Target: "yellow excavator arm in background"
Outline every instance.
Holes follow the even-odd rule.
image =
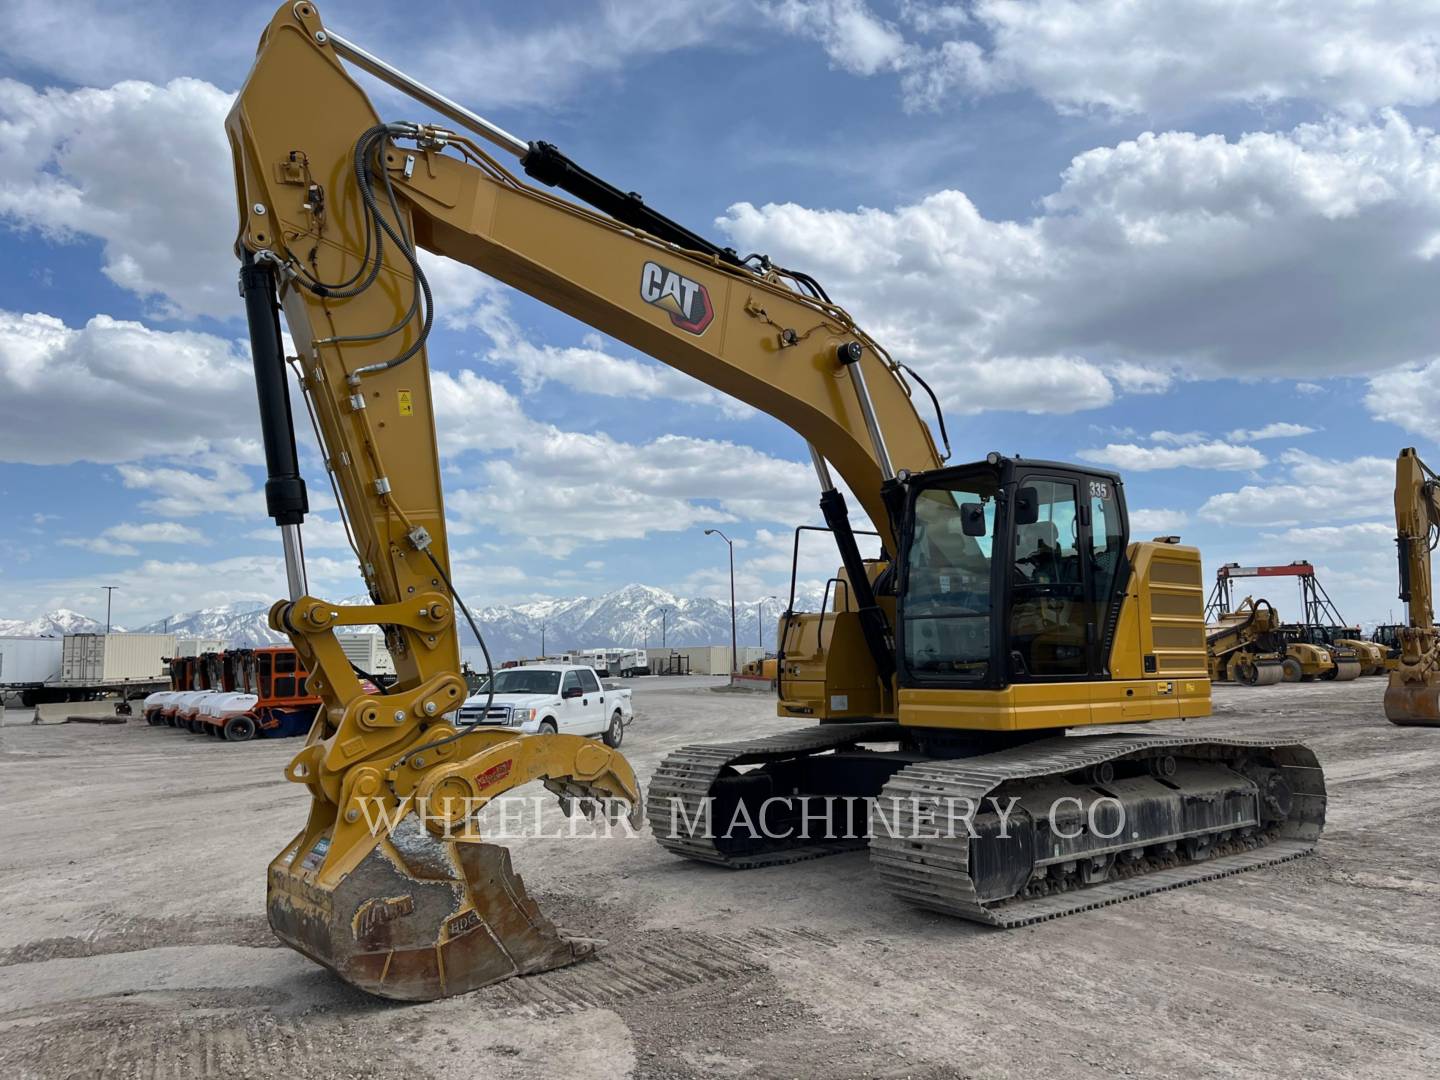
[[[290,597],[272,608],[271,624],[293,640],[324,708],[286,775],[310,788],[313,806],[305,829],[270,867],[268,914],[279,937],[372,993],[414,1000],[446,995],[583,956],[587,945],[565,938],[540,915],[509,867],[508,852],[465,832],[468,812],[519,784],[539,778],[563,798],[619,803],[638,823],[641,795],[622,755],[591,740],[456,726],[450,719],[464,699],[457,616],[470,617],[452,584],[425,341],[434,314],[419,247],[475,267],[781,420],[809,441],[827,522],[850,539],[847,566],[865,609],[869,588],[829,467],[851,488],[890,553],[896,542],[881,492],[899,469],[934,469],[943,461],[895,363],[807,277],[716,248],[586,173],[546,144],[525,144],[395,71],[325,28],[313,3],[282,5],[263,35],[255,63],[227,119],[238,189],[240,254],[269,472],[267,503],[284,539]],[[299,377],[373,606],[345,607],[308,594],[299,528],[309,504],[296,456],[276,297],[295,344]],[[520,182],[478,143],[455,131],[410,123],[385,124],[341,63],[341,54],[520,157],[527,171],[606,208],[609,217]],[[399,678],[384,694],[368,693],[335,640],[338,627],[382,625]],[[405,818],[400,830],[374,829],[374,811]],[[428,802],[432,813],[423,827],[412,810]]]
[[[1395,724],[1405,726],[1440,726],[1440,637],[1434,625],[1431,555],[1440,531],[1440,478],[1418,456],[1415,448],[1404,448],[1397,457],[1394,495],[1399,579],[1399,599],[1406,603],[1407,623],[1398,630],[1401,654],[1398,669],[1390,674],[1385,700],[1386,715]]]

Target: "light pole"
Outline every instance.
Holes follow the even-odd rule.
[[[733,543],[720,529],[704,529],[705,535],[716,535],[726,542],[729,549],[731,610],[732,622],[732,649],[730,670],[732,675],[737,671],[738,649],[735,597]]]
[[[668,608],[663,606],[660,610],[662,618],[662,639],[661,648],[667,648],[667,638],[666,633]]]
[[[546,621],[542,619],[541,626],[541,658],[544,659],[546,655],[545,645]]]
[[[758,642],[763,652],[763,615],[764,603],[769,600],[775,600],[779,598],[772,595],[763,598],[757,602],[757,628]]]
[[[109,635],[111,628],[111,603],[113,592],[119,586],[104,586],[102,587],[107,593],[106,635]]]

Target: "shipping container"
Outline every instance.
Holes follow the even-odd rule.
[[[350,663],[371,674],[380,675],[388,675],[396,673],[393,659],[385,643],[383,634],[375,632],[353,634],[345,633],[335,635]],[[481,661],[483,671],[483,657]]]
[[[225,645],[224,640],[217,638],[183,638],[176,641],[174,656],[181,657],[199,656],[208,653],[224,651]]]
[[[63,660],[63,639],[58,637],[40,638],[16,637],[0,637],[0,686],[23,686],[39,684],[59,678]]]
[[[163,658],[175,656],[176,634],[111,633],[66,635],[64,639],[61,672],[62,682],[74,685],[97,685],[129,681],[158,679],[168,676]]]

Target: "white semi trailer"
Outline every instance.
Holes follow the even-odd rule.
[[[63,639],[58,637],[0,637],[0,696],[18,694],[25,705],[33,705],[36,691],[46,684],[59,679],[62,665],[63,651]]]

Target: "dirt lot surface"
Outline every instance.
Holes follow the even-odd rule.
[[[1305,740],[1316,749],[1329,777],[1330,819],[1317,856],[1010,932],[993,931],[907,908],[873,882],[865,853],[740,873],[677,861],[648,839],[535,840],[512,850],[530,890],[559,925],[610,941],[597,960],[434,1004],[404,1007],[368,999],[271,938],[264,916],[264,867],[302,825],[306,794],[280,777],[294,742],[228,744],[137,721],[121,726],[28,726],[28,714],[7,713],[0,749],[0,1077],[501,1077],[998,1077],[1051,1078],[1137,1076],[1436,1077],[1440,1063],[1440,730],[1392,728],[1381,715],[1382,679],[1216,692],[1216,716],[1183,726],[1188,734],[1261,734]],[[708,679],[635,681],[636,718],[625,747],[643,782],[663,753],[690,742],[781,731],[766,696],[711,692]]]

